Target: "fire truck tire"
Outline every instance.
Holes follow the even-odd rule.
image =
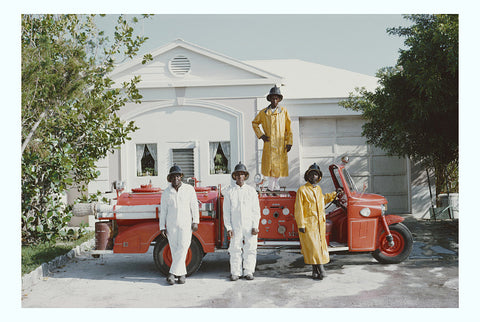
[[[410,231],[404,224],[400,223],[396,223],[389,226],[393,238],[394,244],[393,248],[388,245],[387,236],[384,231],[380,234],[379,248],[372,253],[373,257],[379,262],[383,264],[395,264],[399,263],[408,258],[411,252],[413,245],[413,239],[412,235]]]
[[[168,238],[158,237],[156,241],[153,253],[154,262],[156,267],[163,275],[167,276],[171,265],[171,256],[170,249],[168,245]],[[201,265],[204,255],[203,249],[199,241],[192,235],[192,240],[187,256],[186,265],[187,272],[187,276],[191,275],[197,271]]]

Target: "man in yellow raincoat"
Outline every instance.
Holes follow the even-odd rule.
[[[312,279],[323,279],[326,275],[323,265],[330,261],[326,239],[326,225],[325,204],[335,199],[337,192],[334,192],[323,195],[322,190],[318,184],[322,177],[322,173],[318,165],[314,162],[305,173],[304,177],[307,183],[299,188],[296,195],[295,210],[295,218],[298,227],[302,253],[304,257],[305,264],[311,264],[313,270]]]
[[[252,122],[253,129],[258,139],[262,139],[264,142],[262,157],[262,164],[261,171],[264,176],[269,177],[269,184],[268,189],[272,191],[281,189],[278,183],[279,177],[288,177],[288,158],[287,153],[291,150],[293,138],[291,128],[291,121],[287,109],[278,105],[283,98],[279,88],[275,85],[267,96],[267,100],[272,103],[268,106],[260,111]]]

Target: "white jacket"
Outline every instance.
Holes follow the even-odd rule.
[[[184,229],[188,229],[192,223],[199,223],[199,211],[197,195],[194,188],[188,184],[182,183],[177,192],[170,184],[163,192],[161,198],[161,205],[159,221],[160,230],[176,227],[181,227]]]
[[[223,214],[224,225],[227,230],[237,231],[243,229],[249,229],[254,228],[258,229],[260,217],[260,209],[258,195],[254,188],[246,184],[241,187],[235,184],[224,193]]]

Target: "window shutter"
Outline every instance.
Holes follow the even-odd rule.
[[[195,176],[194,171],[194,153],[193,149],[172,149],[172,158],[173,164],[177,164],[182,170],[184,174],[184,178],[194,177]]]

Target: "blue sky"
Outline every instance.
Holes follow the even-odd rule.
[[[239,60],[272,59],[299,59],[374,76],[381,67],[394,66],[397,60],[399,49],[403,47],[404,38],[387,34],[386,28],[410,25],[410,21],[398,14],[244,14],[157,14],[135,25],[135,30],[150,38],[141,48],[142,53],[153,50],[179,38]],[[107,31],[114,25],[117,15],[111,14],[99,19],[100,28]]]

